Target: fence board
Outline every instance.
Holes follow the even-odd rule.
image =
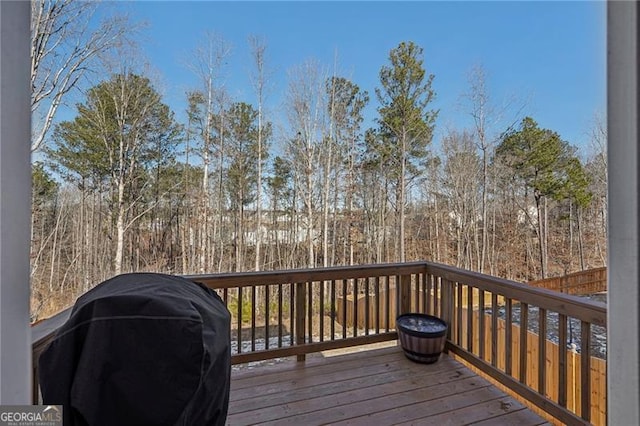
[[[547,289],[574,295],[585,295],[598,293],[607,291],[607,267],[602,267],[574,273],[560,277],[555,277],[531,281],[528,284],[535,287]]]

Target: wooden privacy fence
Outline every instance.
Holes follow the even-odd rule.
[[[574,273],[560,277],[546,278],[546,279],[531,281],[528,284],[535,287],[543,288],[573,295],[588,295],[607,291],[607,268],[603,267]]]
[[[367,328],[367,323],[364,313],[368,312],[368,317],[379,323],[381,328],[391,330],[395,330],[395,322],[397,315],[397,306],[396,287],[395,284],[386,289],[382,289],[378,294],[369,294],[369,299],[367,302],[367,294],[357,294],[357,303],[354,303],[354,294],[349,295],[345,298],[338,296],[336,300],[336,322],[342,326],[348,328],[355,327],[363,330]],[[415,302],[412,302],[412,311],[415,307]],[[355,315],[360,311],[361,315]]]

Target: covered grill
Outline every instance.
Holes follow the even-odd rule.
[[[39,359],[39,374],[44,404],[63,404],[64,425],[221,425],[225,423],[229,398],[230,374],[230,314],[219,296],[207,287],[179,277],[159,274],[139,273],[121,275],[99,284],[76,301],[69,319],[58,331],[53,341]]]

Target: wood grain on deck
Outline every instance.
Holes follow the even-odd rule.
[[[456,361],[444,355],[437,363],[428,365],[415,363],[406,359],[398,346],[330,357],[315,357],[303,362],[285,362],[269,366],[261,366],[232,372],[232,377],[228,421],[229,425],[267,424],[282,425],[357,424],[372,426],[397,424],[432,425],[459,425],[472,424],[495,425],[541,425],[547,422]]]

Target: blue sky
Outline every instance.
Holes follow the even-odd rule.
[[[461,95],[469,90],[467,76],[473,65],[482,64],[486,71],[489,95],[498,109],[504,110],[498,128],[509,124],[521,108],[520,116],[531,115],[543,127],[557,131],[566,140],[586,151],[589,127],[595,112],[604,112],[606,99],[606,55],[605,2],[483,2],[361,2],[170,2],[142,1],[121,4],[135,21],[145,21],[147,25],[141,46],[147,61],[160,73],[166,103],[172,106],[179,118],[184,117],[185,91],[196,87],[196,78],[185,65],[205,31],[214,31],[223,36],[233,47],[228,63],[226,87],[237,100],[253,102],[254,97],[249,78],[251,63],[247,37],[252,34],[264,37],[267,42],[268,65],[272,72],[269,111],[275,121],[279,120],[281,102],[286,90],[287,70],[313,57],[331,70],[337,53],[339,74],[349,78],[370,94],[373,99],[366,116],[371,120],[375,115],[375,95],[380,67],[387,63],[388,53],[402,41],[412,41],[424,48],[424,65],[428,72],[435,75],[433,86],[437,96],[433,106],[440,109],[435,142],[450,128],[462,128],[471,124],[470,117],[461,104]]]

